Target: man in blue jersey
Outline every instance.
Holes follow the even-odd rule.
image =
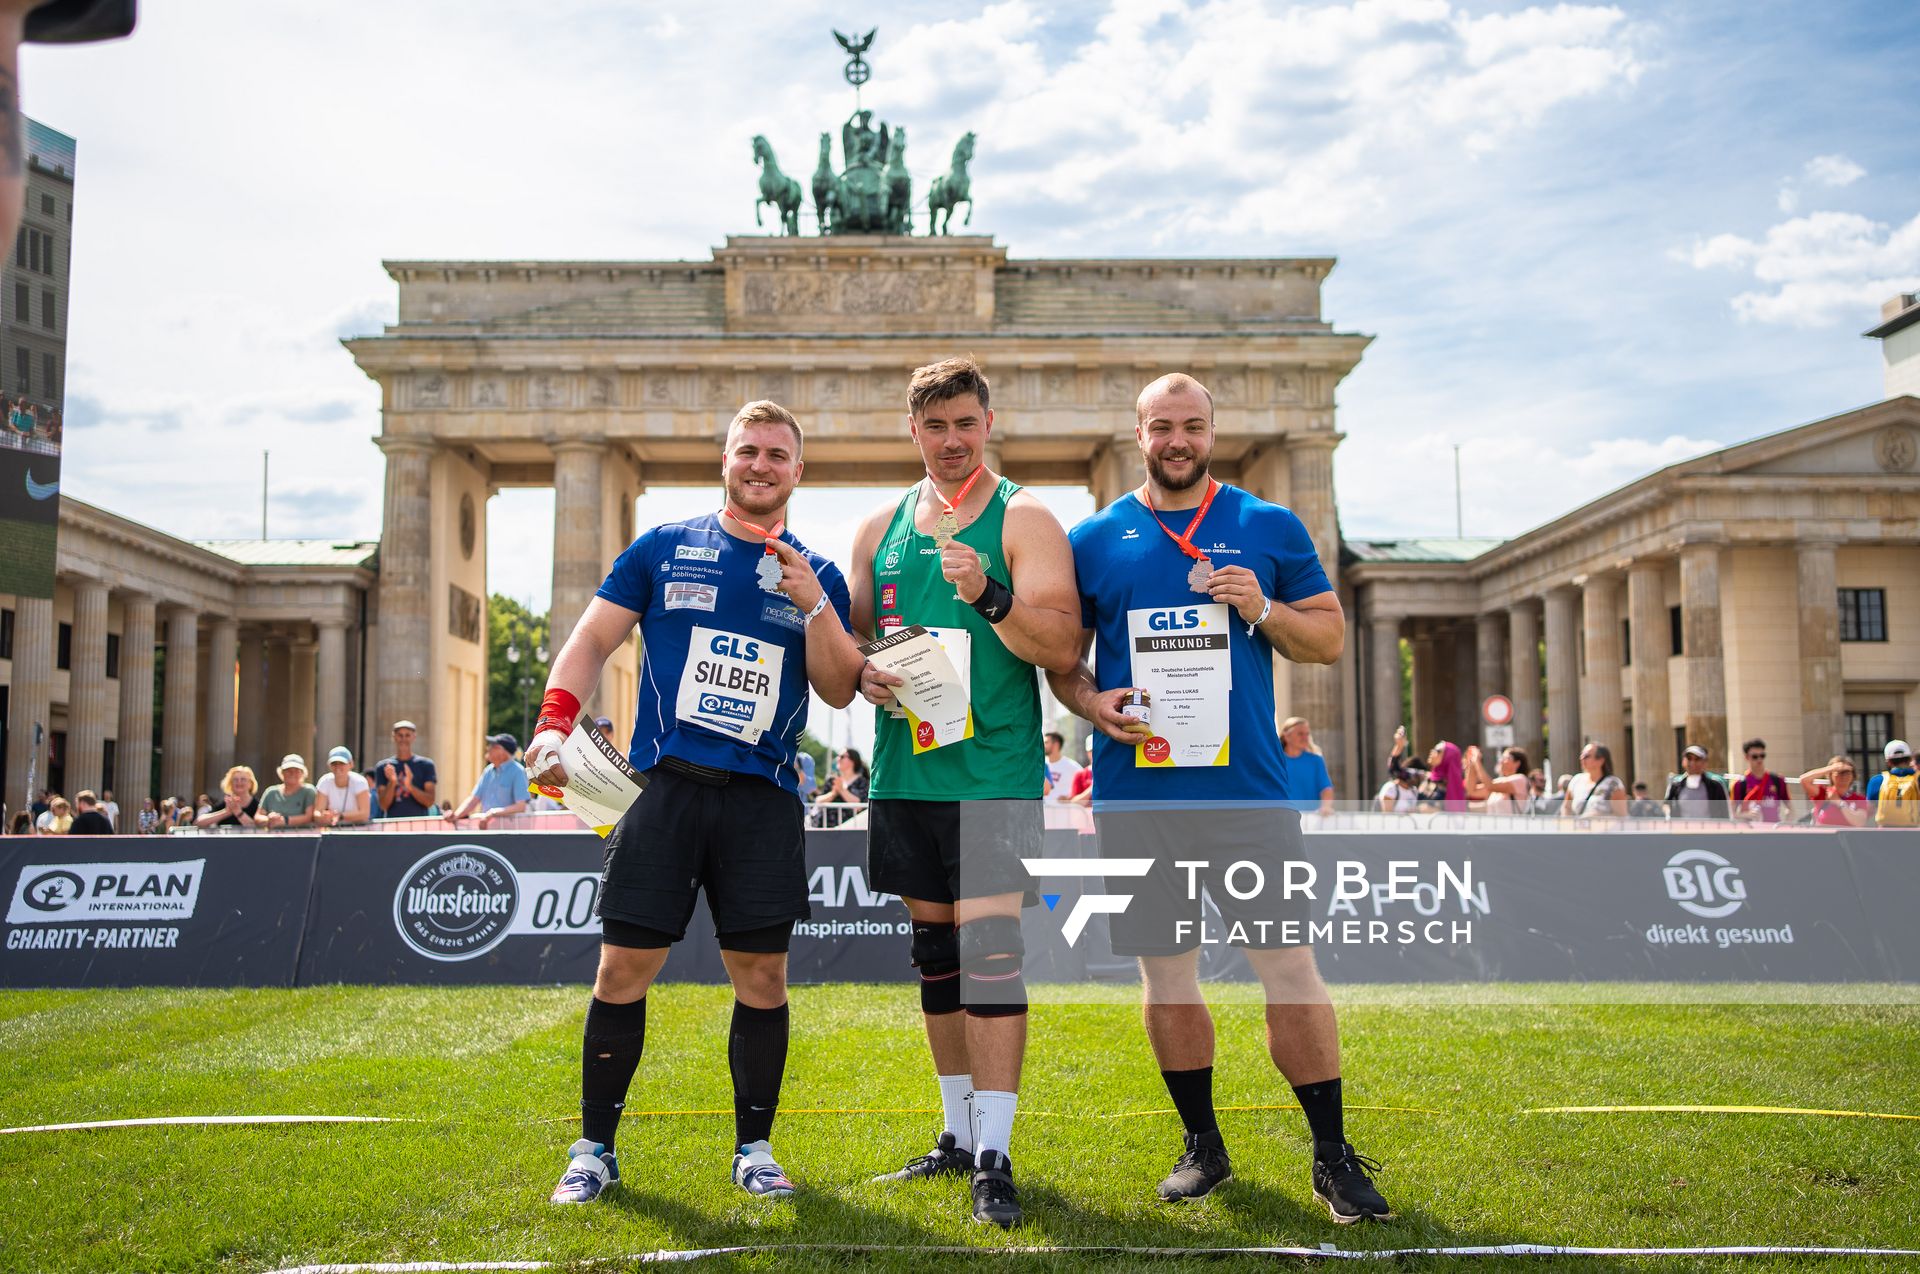
[[[1157,1191],[1168,1202],[1203,1197],[1232,1174],[1212,1102],[1213,1024],[1197,980],[1198,947],[1207,938],[1199,887],[1214,899],[1229,940],[1243,947],[1265,990],[1269,1054],[1300,1102],[1314,1141],[1312,1188],[1339,1223],[1392,1214],[1344,1133],[1337,1026],[1312,953],[1281,921],[1303,919],[1260,897],[1243,898],[1225,873],[1232,863],[1253,861],[1277,893],[1287,860],[1301,858],[1298,810],[1285,802],[1285,767],[1274,722],[1273,652],[1301,663],[1332,664],[1344,648],[1345,617],[1302,523],[1293,513],[1207,476],[1214,431],[1211,394],[1192,377],[1174,373],[1148,385],[1137,402],[1137,439],[1147,467],[1144,485],[1079,524],[1070,534],[1082,602],[1083,650],[1094,650],[1094,665],[1049,678],[1061,702],[1097,727],[1093,793],[1102,857],[1151,859],[1149,876],[1108,882],[1136,896],[1111,922],[1114,951],[1140,958],[1148,1037],[1186,1131],[1185,1150]],[[1146,691],[1147,725],[1121,710]]]
[[[526,764],[537,783],[561,787],[568,779],[556,756],[609,656],[639,624],[645,647],[629,759],[649,782],[609,837],[598,909],[604,927],[600,963],[584,1027],[581,1131],[552,1202],[590,1202],[619,1179],[614,1134],[644,1043],[647,992],[690,919],[703,887],[736,997],[727,1049],[735,1096],[734,1181],[752,1195],[786,1197],[795,1190],[769,1148],[788,1045],[786,962],[793,923],[810,916],[795,758],[807,711],[809,685],[834,707],[852,701],[864,661],[849,633],[849,591],[839,569],[784,531],[787,503],[803,472],[801,427],[786,409],[762,400],[743,407],[728,429],[722,461],[725,506],[718,512],[652,528],[622,552],[555,659]]]

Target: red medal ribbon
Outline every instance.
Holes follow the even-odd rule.
[[[1192,544],[1192,538],[1202,523],[1221,485],[1217,479],[1209,478],[1210,485],[1195,515],[1188,525],[1184,533],[1177,534],[1168,527],[1153,507],[1150,488],[1147,488],[1146,502],[1156,521],[1170,538],[1174,540],[1184,554],[1196,560],[1205,560],[1205,554]]]
[[[971,489],[986,470],[984,463],[979,465],[963,484],[957,496],[953,501],[949,501],[941,494],[936,485],[932,488],[936,498],[940,500],[946,512],[958,516],[958,506],[963,504]]]
[[[731,518],[744,527],[760,534],[764,540],[777,539],[784,529],[784,520],[776,523],[771,530],[753,522],[723,507],[722,515]],[[769,543],[765,548],[767,555],[773,555],[775,551]]]

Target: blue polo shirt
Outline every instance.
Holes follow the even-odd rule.
[[[1244,802],[1318,801],[1319,789],[1295,793],[1276,730],[1272,644],[1236,615],[1230,615],[1229,764],[1219,766],[1139,767],[1134,749],[1094,734],[1093,788],[1097,807],[1119,802]],[[1192,564],[1137,494],[1132,492],[1081,522],[1069,533],[1082,601],[1082,624],[1094,632],[1095,680],[1100,691],[1135,684],[1127,628],[1129,611],[1188,607],[1207,600],[1191,590],[1186,579]],[[1281,605],[1332,591],[1309,535],[1295,513],[1223,483],[1193,541],[1218,567],[1239,566],[1253,571],[1263,592]],[[1167,527],[1184,532],[1194,510],[1166,513]],[[1325,776],[1323,760],[1313,778]]]
[[[473,795],[478,798],[482,810],[507,807],[529,799],[529,775],[522,762],[511,758],[498,767],[488,764],[473,789]]]
[[[758,775],[798,794],[795,761],[809,703],[804,615],[781,593],[762,590],[756,575],[766,550],[763,542],[738,539],[723,529],[718,512],[647,530],[617,558],[597,596],[639,614],[643,654],[629,759],[638,770],[650,770],[666,756],[705,766]],[[764,691],[777,697],[770,722],[751,744],[744,729],[729,728],[730,714],[746,714],[750,705],[728,687],[727,678],[754,675],[748,669],[770,667],[772,650],[781,652],[779,678]],[[779,538],[807,556],[840,623],[851,631],[849,591],[840,570],[785,531]],[[716,678],[699,698],[710,724],[685,719],[680,711],[682,678],[689,673]]]

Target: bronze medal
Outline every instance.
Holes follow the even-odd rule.
[[[1209,595],[1208,581],[1213,570],[1213,566],[1210,560],[1204,556],[1195,559],[1187,577],[1190,589],[1194,592],[1204,595]]]

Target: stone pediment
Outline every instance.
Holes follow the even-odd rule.
[[[1780,476],[1827,476],[1846,475],[1920,478],[1920,399],[1906,396],[1753,440],[1687,463],[1681,471],[1695,471],[1696,466],[1725,475]]]

